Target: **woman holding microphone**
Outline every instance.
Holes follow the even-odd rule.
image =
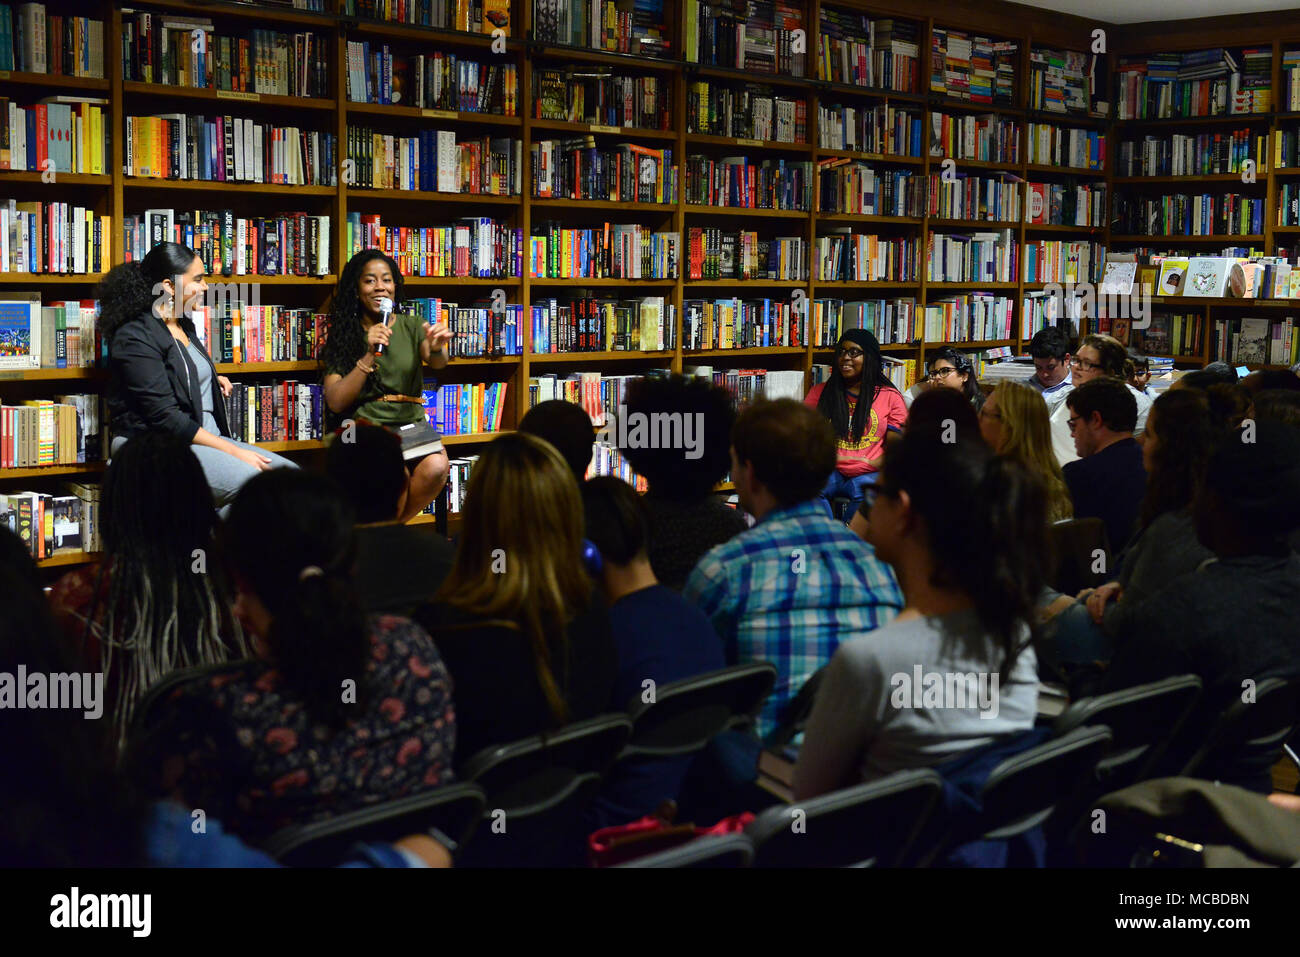
[[[449,472],[449,460],[436,433],[429,427],[422,402],[423,369],[438,370],[446,367],[451,333],[445,323],[432,324],[394,310],[402,300],[402,277],[395,262],[378,249],[367,249],[353,256],[344,268],[332,304],[329,325],[321,355],[324,368],[323,392],[328,409],[338,419],[360,419],[386,428],[402,437],[412,479],[401,520],[405,522],[423,510],[440,493]],[[424,435],[412,454],[411,435]]]
[[[112,434],[111,455],[132,437],[155,429],[183,438],[197,456],[221,513],[243,483],[259,472],[274,467],[297,467],[289,460],[231,437],[222,397],[231,395],[232,384],[226,377],[217,375],[212,360],[198,339],[185,305],[203,297],[207,289],[203,262],[190,248],[168,241],[155,246],[142,260],[113,267],[96,290],[102,306],[101,322],[109,348],[110,378],[107,396]]]

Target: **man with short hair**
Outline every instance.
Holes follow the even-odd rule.
[[[703,610],[722,637],[728,662],[770,661],[779,669],[775,686],[759,717],[758,734],[765,735],[772,730],[785,706],[813,673],[828,662],[840,642],[887,624],[904,604],[892,570],[875,557],[874,550],[843,525],[828,516],[820,496],[837,457],[835,433],[827,420],[813,408],[791,399],[755,402],[739,415],[732,432],[732,476],[742,507],[755,516],[758,524],[705,554],[688,579],[683,596]]]
[[[1153,400],[1126,384],[1125,365],[1128,359],[1127,349],[1110,335],[1092,334],[1084,337],[1070,362],[1075,387],[1101,377],[1112,378],[1124,383],[1135,399],[1137,410],[1136,426],[1132,430],[1135,435],[1141,435]],[[1053,450],[1061,467],[1079,458],[1067,421],[1072,415],[1063,401],[1052,413],[1050,420]]]
[[[1064,332],[1057,327],[1049,326],[1036,333],[1031,339],[1028,350],[1037,371],[1026,383],[1042,394],[1050,413],[1056,410],[1074,385],[1069,359],[1069,344]]]
[[[1109,376],[1090,380],[1072,391],[1065,400],[1069,414],[1067,425],[1073,436],[1079,458],[1063,467],[1063,474],[1073,500],[1075,518],[1098,517],[1105,523],[1112,555],[1118,555],[1132,535],[1146,487],[1146,475],[1141,447],[1133,437],[1137,414],[1137,403],[1126,384]]]

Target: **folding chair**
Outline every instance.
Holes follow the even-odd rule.
[[[742,833],[708,837],[702,837],[662,852],[615,865],[616,868],[733,868],[748,867],[754,859],[754,848],[749,838]]]
[[[718,734],[740,723],[746,722],[759,710],[771,691],[777,675],[777,668],[767,661],[739,665],[673,682],[657,688],[654,702],[646,703],[637,695],[629,702],[629,713],[632,723],[631,738],[618,760],[683,756],[699,752]]]
[[[1286,743],[1300,724],[1300,678],[1274,676],[1257,682],[1253,702],[1243,702],[1239,696],[1223,711],[1202,744],[1187,761],[1180,772],[1181,776],[1223,781],[1266,793],[1271,789],[1271,768],[1281,756]]]

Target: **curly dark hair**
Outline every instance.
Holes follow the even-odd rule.
[[[625,400],[625,410],[628,416],[640,414],[648,417],[661,414],[701,415],[703,424],[702,455],[695,459],[688,458],[679,450],[639,446],[620,449],[634,471],[646,479],[650,497],[680,502],[695,502],[708,496],[711,491],[728,473],[730,466],[730,435],[736,416],[733,398],[726,389],[703,379],[674,374],[670,376],[649,376],[629,383]]]
[[[361,322],[361,305],[358,290],[360,276],[366,265],[375,259],[382,259],[393,273],[395,288],[395,303],[400,305],[404,298],[403,277],[395,261],[379,249],[371,248],[357,253],[348,261],[341,274],[333,297],[327,330],[320,356],[324,371],[349,370],[367,351],[366,337]]]
[[[154,290],[159,282],[173,279],[189,270],[197,254],[187,246],[172,242],[163,242],[155,246],[140,260],[120,264],[109,271],[97,286],[96,295],[101,304],[100,327],[105,340],[110,342],[117,329],[151,309],[156,297]],[[195,334],[193,323],[182,309],[176,309],[176,319],[181,328],[191,337]]]

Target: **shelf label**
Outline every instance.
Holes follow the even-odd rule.
[[[622,132],[621,128],[616,126],[600,125],[590,125],[589,128],[592,133],[618,133]]]
[[[216,97],[219,99],[227,99],[249,101],[260,101],[260,94],[255,92],[216,90]]]
[[[736,141],[738,145],[752,147],[757,147],[762,146],[762,141],[757,139],[737,139]]]
[[[0,71],[0,79],[6,80],[10,79],[10,71],[6,70],[2,70],[4,71]]]
[[[421,115],[425,117],[448,119],[456,119],[459,115],[454,111],[438,109],[425,108],[421,110]]]

